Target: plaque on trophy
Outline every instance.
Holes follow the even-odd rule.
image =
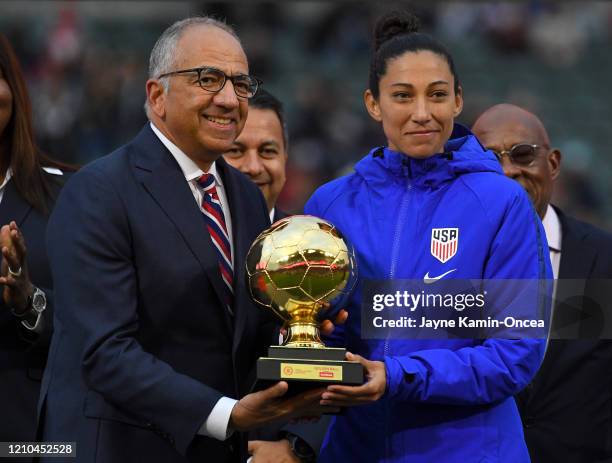
[[[319,317],[321,312],[337,305],[337,301],[345,299],[356,283],[356,266],[354,252],[337,229],[329,222],[314,216],[298,215],[281,219],[259,235],[250,248],[246,260],[248,284],[252,298],[255,302],[278,315],[285,323],[287,334],[281,346],[270,346],[267,357],[259,358],[257,364],[257,378],[260,383],[287,381],[292,392],[314,387],[320,387],[330,384],[359,385],[364,383],[364,371],[361,363],[345,360],[346,348],[325,347],[319,335]]]

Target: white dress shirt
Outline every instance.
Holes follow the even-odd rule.
[[[270,222],[273,223],[274,223],[274,220],[275,208],[272,208],[270,212],[269,211]]]
[[[222,397],[217,402],[199,430],[198,434],[214,438],[222,441],[227,439],[231,434],[228,429],[229,421],[233,408],[237,401],[228,397]],[[177,161],[191,190],[198,207],[201,208],[202,200],[202,193],[197,184],[197,179],[205,173],[183,152],[157,129],[153,123],[150,123],[152,130]],[[232,261],[234,261],[232,225],[231,222],[231,215],[227,198],[221,177],[218,173],[214,161],[207,173],[213,175],[215,179],[215,184],[225,219],[231,249]]]
[[[549,205],[542,221],[544,227],[547,240],[548,241],[549,251],[553,274],[555,279],[558,279],[561,256],[562,230],[559,218],[556,212],[552,206]]]
[[[544,217],[542,221],[546,236],[549,248],[549,254],[554,278],[553,285],[553,303],[551,307],[550,328],[552,328],[552,323],[554,319],[554,309],[561,255],[562,232],[560,220],[554,208],[549,204]],[[546,352],[550,341],[550,335],[546,340],[545,352]]]

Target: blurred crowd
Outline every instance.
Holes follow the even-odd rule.
[[[361,99],[367,83],[372,22],[381,12],[407,2],[181,2],[63,2],[7,1],[0,3],[0,27],[14,46],[25,71],[33,100],[36,131],[41,147],[57,159],[81,165],[105,154],[129,140],[145,122],[143,107],[148,55],[158,34],[175,19],[202,11],[224,19],[235,26],[245,46],[253,73],[285,103],[290,134],[288,180],[278,206],[296,213],[316,186],[345,172],[373,146],[383,143],[382,131],[368,118]],[[548,128],[553,145],[560,147],[565,156],[562,175],[553,200],[569,213],[612,230],[612,151],[609,140],[612,123],[612,54],[612,2],[568,2],[536,1],[512,2],[434,2],[418,1],[409,3],[422,20],[423,28],[445,42],[455,57],[465,97],[465,109],[459,121],[469,126],[483,109],[498,102],[516,103],[538,114]]]

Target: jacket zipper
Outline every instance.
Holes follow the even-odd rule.
[[[412,191],[412,179],[410,165],[408,163],[408,180],[406,186],[406,190],[403,195],[394,233],[391,257],[391,264],[388,276],[389,280],[393,279],[395,275],[399,256],[398,257],[401,241],[402,233],[406,211],[409,203]],[[387,399],[385,409],[385,461],[389,461],[391,454],[392,436],[390,430],[390,401]],[[387,334],[384,344],[383,351],[383,356],[388,356],[389,350],[389,339]]]

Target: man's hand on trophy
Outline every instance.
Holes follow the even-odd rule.
[[[334,413],[339,411],[337,407],[322,405],[320,401],[325,388],[314,389],[289,397],[283,397],[289,388],[286,381],[281,381],[267,389],[249,394],[238,401],[231,412],[230,421],[230,426],[237,431],[249,431],[273,422],[305,416],[318,416],[324,413]]]
[[[359,362],[365,369],[367,381],[362,385],[355,386],[330,385],[323,394],[320,404],[324,406],[333,406],[342,407],[367,404],[378,400],[385,393],[386,387],[386,372],[384,362],[368,360],[358,355],[347,352],[346,356],[347,360]]]

